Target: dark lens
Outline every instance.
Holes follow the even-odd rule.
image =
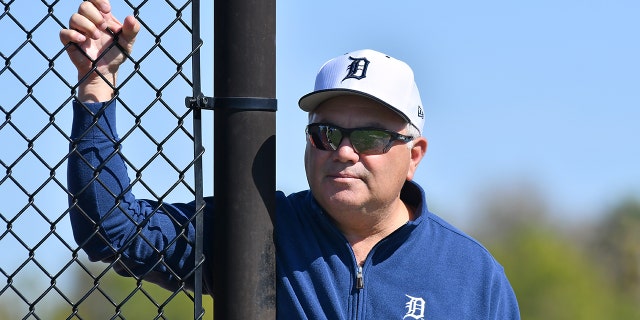
[[[331,148],[331,150],[337,150],[342,140],[342,133],[339,128],[327,126],[322,126],[323,128],[324,134],[327,138],[327,141]]]
[[[308,126],[307,131],[309,135],[311,141],[314,147],[321,150],[335,150],[335,148],[333,147],[328,135],[331,129],[328,126],[322,125],[313,124]]]
[[[376,128],[363,128],[345,129],[334,125],[314,123],[307,126],[307,133],[311,144],[319,150],[334,151],[338,149],[344,137],[349,137],[350,142],[353,149],[357,153],[374,155],[386,153],[392,145],[394,141],[400,140],[406,143],[412,139],[394,132]]]
[[[367,129],[368,130],[355,130],[351,133],[350,137],[351,143],[355,150],[360,153],[367,154],[381,154],[385,152],[385,148],[389,143],[391,139],[390,134],[384,131]]]

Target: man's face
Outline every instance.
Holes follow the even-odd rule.
[[[418,150],[419,156],[403,143],[396,141],[387,153],[371,155],[357,153],[353,148],[349,139],[345,137],[335,151],[319,150],[307,142],[305,154],[305,166],[308,181],[314,196],[321,206],[331,214],[337,212],[374,212],[389,206],[399,199],[400,191],[405,181],[412,178],[418,163],[427,147],[424,139],[424,149]],[[385,129],[405,134],[406,123],[399,115],[382,105],[370,99],[358,96],[339,96],[323,102],[310,116],[310,123],[327,123],[344,128],[373,127]]]

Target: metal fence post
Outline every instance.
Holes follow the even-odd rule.
[[[271,215],[275,210],[275,0],[215,0],[214,5],[214,169],[215,209],[213,245],[214,313],[215,319],[275,319],[275,264]]]
[[[194,319],[201,319],[204,315],[204,310],[202,305],[203,279],[203,256],[204,222],[203,171],[202,156],[204,149],[202,142],[202,113],[200,108],[193,108],[193,115],[194,145],[194,179],[196,210],[195,224],[196,228],[195,251],[195,264],[194,277],[195,281],[194,290]],[[192,46],[193,54],[192,59],[193,97],[198,97],[202,95],[201,80],[201,66],[200,61],[201,57],[200,50],[202,43],[200,32],[200,0],[193,0],[192,5]]]

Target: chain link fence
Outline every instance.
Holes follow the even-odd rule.
[[[66,186],[66,162],[70,155],[71,103],[76,93],[77,74],[58,38],[58,31],[65,27],[71,14],[77,10],[80,1],[0,0],[4,10],[0,13],[0,58],[0,278],[0,319],[176,319],[201,318],[202,293],[182,289],[171,292],[140,279],[117,276],[112,269],[114,264],[92,263],[74,241],[70,225],[68,197],[72,196]],[[184,107],[184,98],[199,91],[199,70],[192,71],[193,48],[192,43],[192,9],[199,8],[198,0],[132,1],[123,0],[112,3],[114,13],[120,20],[133,13],[143,25],[131,57],[120,69],[117,100],[119,107],[117,122],[134,193],[139,198],[173,202],[187,202],[202,196],[200,159],[194,160],[193,145],[200,145],[199,112]],[[213,311],[207,310],[209,318]]]

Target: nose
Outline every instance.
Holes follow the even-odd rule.
[[[348,137],[344,137],[340,143],[338,147],[334,152],[334,157],[336,161],[345,162],[352,162],[354,163],[359,161],[359,154],[355,150],[352,145]]]

